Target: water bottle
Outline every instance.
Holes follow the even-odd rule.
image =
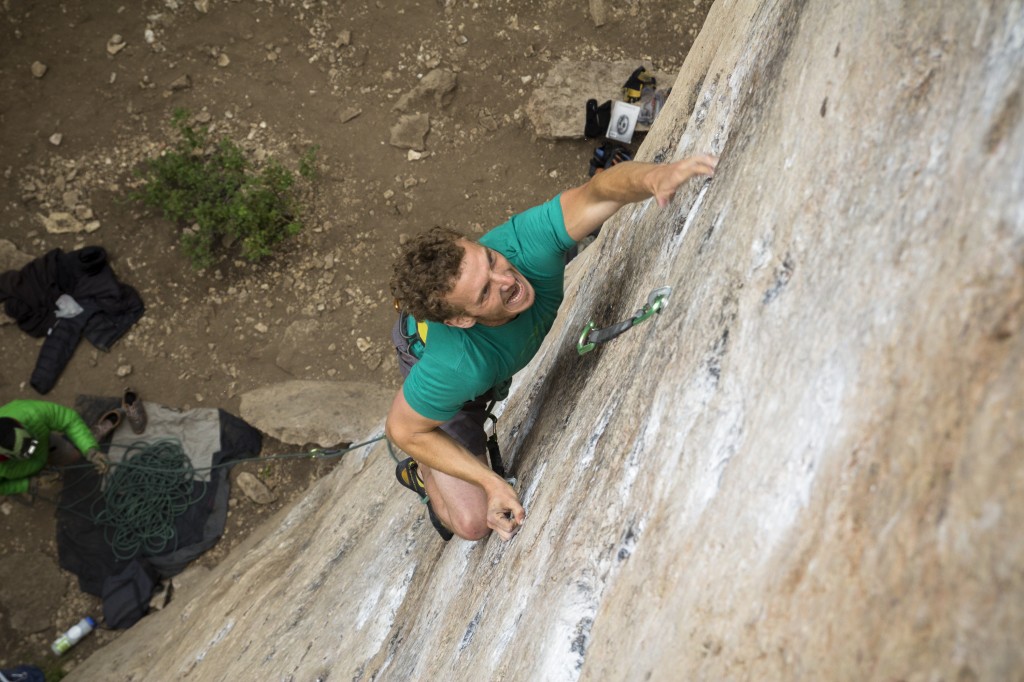
[[[51,648],[55,654],[59,656],[65,653],[75,644],[94,629],[96,624],[93,618],[86,617],[75,625],[70,628],[52,643]]]

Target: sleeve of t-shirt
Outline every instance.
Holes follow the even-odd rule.
[[[480,239],[480,243],[499,251],[529,278],[561,278],[564,270],[564,252],[575,244],[566,231],[559,195],[546,202],[515,215],[504,224],[489,232]]]

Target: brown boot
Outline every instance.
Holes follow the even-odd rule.
[[[96,424],[92,426],[91,430],[94,437],[97,441],[101,441],[114,431],[121,424],[123,412],[121,408],[106,412],[100,417]]]
[[[147,421],[147,417],[143,403],[137,392],[130,388],[126,388],[123,393],[122,408],[132,430],[136,434],[142,434],[146,427]]]

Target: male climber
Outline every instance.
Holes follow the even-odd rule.
[[[597,174],[586,183],[515,216],[474,242],[454,231],[436,227],[410,241],[396,263],[390,287],[402,312],[392,334],[405,380],[390,409],[386,423],[387,437],[411,457],[398,464],[398,481],[426,499],[431,522],[446,541],[454,534],[469,540],[481,539],[492,529],[508,541],[523,523],[526,515],[513,488],[487,465],[485,425],[487,401],[503,398],[512,376],[532,359],[552,325],[563,296],[564,252],[597,229],[622,206],[652,197],[664,208],[681,185],[695,176],[713,176],[717,157],[701,155],[666,164],[623,162]]]

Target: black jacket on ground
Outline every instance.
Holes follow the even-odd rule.
[[[35,337],[47,336],[31,378],[31,384],[41,395],[51,390],[73,354],[82,336],[105,353],[145,313],[142,299],[134,288],[118,281],[107,261],[107,256],[103,247],[91,246],[68,253],[55,249],[25,265],[20,271],[13,270],[0,274],[0,302],[4,303],[6,313],[15,320],[22,330]],[[84,311],[71,318],[56,318],[56,301],[63,294],[71,295]]]

